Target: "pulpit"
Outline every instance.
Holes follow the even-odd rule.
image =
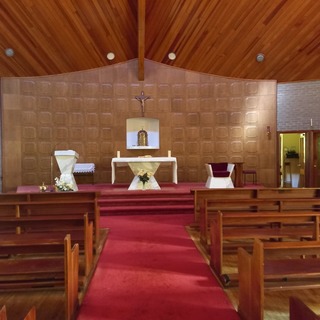
[[[76,182],[73,175],[74,167],[79,157],[79,155],[76,151],[72,150],[58,150],[54,152],[54,154],[61,174],[60,177],[60,181],[64,182],[71,185],[73,190],[77,192],[78,188]]]

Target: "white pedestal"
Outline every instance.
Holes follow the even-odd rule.
[[[60,176],[60,181],[66,182],[66,183],[71,185],[73,190],[77,192],[78,188],[76,182],[73,175],[74,167],[79,157],[78,153],[72,150],[56,150],[54,154],[60,170],[61,175]]]

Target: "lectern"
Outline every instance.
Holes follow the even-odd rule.
[[[60,176],[60,181],[62,181],[66,183],[71,185],[73,190],[77,192],[78,188],[76,182],[73,175],[74,167],[79,157],[79,155],[76,151],[72,150],[58,150],[54,152],[55,157],[59,167],[61,175]]]

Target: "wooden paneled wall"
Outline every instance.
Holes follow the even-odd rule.
[[[24,78],[2,78],[3,137],[2,163],[3,177],[3,192],[14,190],[20,185],[39,185],[43,182],[53,184],[53,178],[59,174],[53,152],[59,149],[74,149],[80,154],[79,162],[94,162],[96,166],[95,181],[99,183],[111,183],[111,160],[119,149],[121,156],[137,156],[141,155],[166,156],[168,150],[172,150],[172,156],[176,156],[178,161],[178,180],[186,182],[205,182],[207,177],[203,163],[217,161],[244,162],[244,168],[255,168],[258,173],[258,180],[266,186],[276,186],[276,81],[252,81],[220,77],[180,69],[146,60],[145,65],[145,81],[137,81],[137,59],[124,63],[81,72],[51,76]],[[126,118],[141,117],[140,103],[134,98],[142,92],[151,97],[145,102],[145,117],[156,118],[160,120],[160,150],[126,150]],[[157,173],[157,178],[160,183],[172,180],[170,167],[162,166]],[[127,167],[117,171],[117,182],[130,182],[133,176]],[[271,132],[270,136],[266,135],[268,125]]]

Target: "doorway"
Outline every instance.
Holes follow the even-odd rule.
[[[305,172],[306,138],[306,134],[302,132],[298,133],[280,133],[280,158],[279,156],[280,162],[279,166],[280,168],[280,186],[284,188],[292,188],[305,187]],[[320,149],[320,133],[319,135],[319,151]],[[319,176],[319,185],[320,183],[320,174]]]
[[[313,187],[320,187],[320,132],[313,132],[312,154],[312,163],[311,167],[310,184]]]

